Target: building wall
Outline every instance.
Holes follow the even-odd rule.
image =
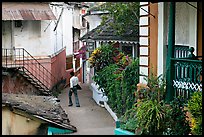
[[[202,56],[202,11],[201,13],[202,9],[202,2],[198,2],[198,11],[197,9],[198,17],[198,22],[197,20],[198,26],[198,30],[197,28],[198,32],[197,31],[198,35],[197,33],[198,37],[197,39],[199,40],[197,40],[198,44],[196,45],[198,45],[198,49],[197,54],[198,56]]]
[[[80,18],[82,18],[81,15],[80,10],[81,12],[80,8],[76,7],[75,7],[73,11],[73,27],[77,29],[80,29],[81,27],[81,23],[82,19]]]
[[[140,11],[140,15],[139,28],[140,26],[139,33],[139,41],[140,45],[139,50],[139,67],[140,65],[139,74],[140,74],[139,81],[141,83],[146,83],[146,81],[144,79],[144,75],[148,75],[149,69],[149,55],[150,51],[149,44],[150,35],[149,14],[148,15],[149,9],[149,3],[147,2],[140,2],[140,7],[141,5]]]
[[[2,92],[7,93],[23,94],[38,95],[39,93],[38,89],[31,84],[28,80],[18,73],[17,73],[14,71],[10,72],[9,72],[7,76],[2,76]]]
[[[66,56],[73,55],[73,36],[72,31],[73,9],[65,4],[60,6],[50,6],[57,19],[57,20],[28,21],[22,20],[23,26],[18,28],[14,26],[14,21],[10,22],[11,21],[6,21],[2,27],[2,35],[3,47],[8,48],[12,48],[12,42],[14,47],[19,48],[23,48],[27,51],[35,58],[49,71],[55,76],[57,80],[66,79],[68,85],[69,81],[69,72],[73,70],[65,70],[66,60]],[[48,76],[48,80],[52,77]],[[52,85],[46,85],[49,87]],[[62,52],[59,54],[57,53]]]
[[[152,16],[140,8],[140,74],[141,74],[140,78],[140,82],[146,83],[144,82],[142,74],[147,75],[150,73],[150,68],[151,70],[153,66],[153,71],[158,75],[162,74],[165,75],[166,67],[167,46],[168,44],[168,29],[169,7],[169,3],[165,2],[155,3],[141,2],[141,7],[153,15]],[[185,45],[196,48],[195,49],[197,52],[197,10],[191,6],[184,2],[176,2],[175,28],[175,45]],[[197,6],[197,2],[191,2],[192,5]],[[199,30],[198,32],[198,38],[199,36]],[[195,51],[195,55],[197,54]],[[198,54],[200,50],[199,49]]]
[[[73,9],[69,7],[66,7],[66,5],[64,10],[60,21],[62,22],[62,27],[58,29],[60,30],[58,31],[63,31],[63,33],[61,33],[61,35],[63,39],[63,47],[66,47],[66,56],[72,55],[73,53],[73,40],[72,25],[73,21],[71,20],[73,20],[72,15],[73,17]]]
[[[66,49],[63,50],[55,56],[53,58],[52,56],[51,63],[51,68],[52,68],[51,72],[54,77],[55,75],[55,77],[57,81],[65,79],[67,79],[68,72],[66,70],[66,65],[65,67],[66,63]]]
[[[66,5],[61,5],[63,6],[51,6],[51,8],[57,19],[58,20],[52,20],[32,21],[28,21],[24,20],[22,21],[23,25],[23,26],[18,28],[14,27],[14,21],[12,21],[12,26],[10,22],[11,21],[4,21],[5,23],[5,27],[1,26],[4,31],[2,31],[2,34],[3,47],[9,48],[13,47],[11,45],[13,42],[14,47],[19,48],[24,48],[45,67],[48,71],[52,72],[55,77],[57,77],[57,79],[61,79],[62,77],[66,77],[67,73],[64,69],[65,69],[64,59],[65,57],[73,54],[72,23],[72,9]],[[61,54],[57,56],[55,55],[59,52],[65,48],[66,52]],[[60,16],[61,12],[62,14],[60,18]],[[9,25],[10,23],[10,27],[9,29]],[[55,28],[56,26],[56,30],[54,30]]]
[[[16,114],[9,110],[9,108],[5,107],[3,107],[2,110],[2,135],[33,135],[37,134],[37,130],[41,123],[40,122],[29,118],[30,117],[25,117],[21,115]]]
[[[189,5],[185,2],[176,2],[175,25],[175,44],[187,45],[195,48],[195,51],[197,51],[197,10],[191,6]],[[189,3],[193,5],[196,7],[197,7],[197,2],[191,2]]]
[[[11,30],[12,32],[11,26],[12,28],[12,22],[10,21],[2,21],[2,48],[12,48],[12,38],[11,40],[12,36],[11,38],[12,35]]]
[[[89,31],[90,31],[95,28],[99,25],[100,25],[100,24],[102,20],[100,16],[98,15],[90,15],[83,17],[88,21],[90,26],[89,27]]]
[[[149,18],[150,29],[149,36],[150,37],[149,42],[150,42],[149,47],[149,73],[148,71],[149,75],[151,73],[150,71],[156,75],[157,75],[157,69],[158,65],[157,67],[158,51],[157,53],[158,47],[158,4],[156,3],[152,4],[151,2],[150,5],[150,10],[152,15],[153,13],[154,17],[150,15]]]
[[[3,21],[2,30],[3,40],[2,38],[3,43],[3,47],[10,47],[11,43],[11,37],[13,37],[12,44],[13,42],[14,47],[19,48],[25,48],[32,56],[37,57],[41,57],[41,58],[45,57],[50,56],[65,47],[66,47],[66,54],[68,55],[72,54],[73,49],[72,48],[72,9],[69,8],[71,7],[61,6],[51,6],[51,8],[57,19],[58,20],[44,20],[40,21],[32,20],[23,20],[22,22],[22,26],[20,27],[15,27],[14,21],[12,21],[12,26],[10,22],[11,21]],[[64,8],[63,13],[62,11],[63,7]],[[62,15],[60,18],[61,11]],[[56,25],[57,23],[58,21],[58,25]],[[55,28],[56,26],[56,30],[54,30]]]

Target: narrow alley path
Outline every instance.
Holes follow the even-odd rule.
[[[81,84],[83,90],[79,90],[78,93],[80,103],[81,107],[76,107],[75,104],[74,95],[72,95],[73,106],[69,107],[68,106],[68,93],[69,87],[63,90],[59,97],[62,108],[66,111],[67,114],[71,124],[75,126],[77,128],[77,132],[73,133],[73,135],[114,135],[115,122],[114,121],[110,114],[107,112],[105,108],[98,106],[95,102],[92,97],[92,92],[87,84]]]

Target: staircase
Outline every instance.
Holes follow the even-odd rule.
[[[42,95],[49,95],[51,94],[51,90],[53,86],[56,82],[56,78],[40,63],[29,53],[23,48],[10,49],[6,49],[2,48],[2,69],[5,73],[8,69],[13,69],[17,71],[39,90]]]

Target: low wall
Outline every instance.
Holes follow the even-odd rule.
[[[95,83],[91,83],[90,88],[92,90],[93,94],[93,96],[92,96],[94,100],[99,106],[104,107],[105,107],[106,111],[107,110],[114,120],[116,124],[116,128],[114,130],[114,134],[117,135],[135,135],[135,134],[126,130],[121,129],[118,123],[120,123],[120,122],[117,116],[112,110],[107,103],[108,99],[107,96],[103,96],[103,92],[100,90],[98,90],[98,87],[100,86],[93,84]]]
[[[93,83],[91,83],[90,88],[92,90],[93,94],[92,98],[93,98],[96,103],[101,106],[104,107],[104,102],[107,101],[107,96],[104,96],[102,91],[100,90],[98,90],[98,86]]]

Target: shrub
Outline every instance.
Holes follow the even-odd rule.
[[[190,129],[189,122],[187,119],[186,112],[188,111],[184,110],[185,102],[184,98],[183,98],[179,96],[175,98],[174,99],[174,100],[170,102],[170,107],[166,113],[167,113],[167,118],[168,116],[166,123],[166,124],[168,127],[168,131],[165,132],[165,134],[170,135],[188,135],[190,133]]]
[[[137,109],[136,107],[132,107],[132,108],[126,111],[124,115],[120,117],[120,121],[121,125],[120,128],[126,130],[133,132],[135,132],[135,131],[138,127],[137,118],[137,114],[136,116]]]
[[[96,73],[93,78],[94,81],[99,85],[99,89],[103,89],[104,90],[104,94],[108,96],[108,103],[109,105],[115,113],[120,113],[121,107],[120,109],[121,99],[121,80],[118,78],[122,76],[121,75],[120,73],[116,73],[117,69],[118,71],[118,66],[115,64],[111,64],[111,65],[104,67],[101,71]]]
[[[116,64],[110,64],[104,67],[99,71],[96,72],[93,78],[94,81],[98,84],[100,89],[104,89],[104,93],[108,96],[108,103],[111,108],[117,115],[119,117],[124,114],[126,110],[131,108],[134,103],[134,94],[136,87],[137,82],[138,84],[139,72],[139,63],[138,59],[133,59],[127,56],[125,56],[121,51],[114,59],[114,60]]]
[[[202,92],[194,92],[189,101],[188,102],[188,108],[192,116],[192,122],[191,120],[192,128],[192,134],[197,135],[202,135]]]
[[[88,59],[91,65],[91,67],[94,67],[96,71],[97,72],[101,70],[105,67],[109,65],[114,63],[114,61],[115,63],[114,58],[117,54],[117,49],[112,46],[114,45],[106,44],[104,45],[102,45],[94,50],[91,55],[89,59]]]
[[[147,100],[139,102],[137,108],[137,114],[136,112],[137,118],[138,126],[141,130],[141,135],[162,135],[163,133],[166,129],[165,122],[166,116],[166,112],[167,106],[163,103],[159,101],[156,99],[152,100]]]
[[[123,115],[125,111],[131,109],[133,106],[135,102],[135,96],[134,94],[137,88],[136,86],[139,81],[139,60],[137,59],[133,59],[130,64],[126,67],[122,73],[122,98],[123,98],[122,100],[124,101],[123,106],[123,113],[122,113]]]
[[[133,104],[133,108],[129,109],[121,118],[122,121],[121,128],[126,129],[133,131],[134,130],[136,134],[149,135],[161,135],[166,130],[165,123],[166,116],[166,111],[167,107],[163,101],[163,97],[165,92],[165,83],[164,78],[163,80],[160,74],[159,78],[152,74],[148,77],[146,77],[147,85],[149,85],[144,87],[146,88],[138,88],[138,91],[135,92],[136,97],[137,101],[139,100],[137,99],[141,99],[140,102],[137,102],[134,106]],[[141,98],[140,98],[142,93],[142,100]]]

